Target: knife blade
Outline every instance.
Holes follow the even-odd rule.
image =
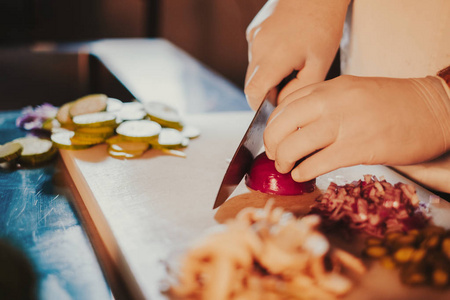
[[[262,148],[263,144],[263,133],[268,119],[275,107],[276,99],[278,93],[277,88],[273,88],[269,92],[256,112],[252,121],[249,126],[234,155],[227,169],[217,195],[213,208],[214,209],[223,204],[236,188],[250,168],[253,160]]]
[[[234,191],[250,168],[254,158],[259,154],[263,145],[263,134],[269,117],[275,108],[277,100],[278,94],[282,88],[294,78],[296,78],[299,71],[298,70],[294,70],[277,85],[268,92],[264,100],[256,112],[252,121],[249,126],[234,155],[227,169],[218,192],[213,208],[214,209],[223,204]]]

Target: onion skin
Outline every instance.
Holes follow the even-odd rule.
[[[266,194],[283,195],[300,195],[313,192],[315,189],[315,184],[316,180],[314,179],[304,182],[297,182],[293,180],[290,173],[282,174],[276,170],[274,161],[268,158],[264,151],[255,158],[248,174],[246,174],[245,181],[246,184],[250,189],[259,191]]]

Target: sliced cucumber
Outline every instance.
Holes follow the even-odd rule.
[[[200,135],[200,129],[197,128],[197,127],[189,125],[185,126],[184,126],[181,132],[183,136],[189,138],[189,139],[193,139],[199,137]]]
[[[181,133],[181,132],[175,129],[169,128],[162,128],[162,129],[158,137],[158,139],[157,143],[153,144],[154,147],[159,149],[163,148],[170,149],[174,149],[182,147],[183,141],[184,143],[185,138]]]
[[[118,120],[121,122],[124,121],[136,120],[140,120],[144,119],[147,115],[146,111],[145,111],[143,106],[142,103],[138,102],[126,102],[128,103],[123,103],[122,109],[116,112],[115,111]]]
[[[75,129],[75,136],[81,138],[89,138],[106,139],[114,135],[115,131],[115,127],[80,127]]]
[[[98,113],[94,113],[84,114],[73,117],[73,123],[78,127],[114,127],[117,125],[116,121],[116,117],[114,113],[104,112],[96,112]]]
[[[144,104],[144,108],[151,120],[156,122],[160,124],[161,126],[166,127],[178,129],[183,129],[183,124],[182,119],[178,111],[174,108],[164,103],[158,102],[152,101],[154,102],[149,102]]]
[[[81,143],[77,143],[77,141],[72,141],[72,137],[73,138],[75,133],[72,131],[67,130],[65,131],[59,131],[51,134],[51,139],[55,146],[60,149],[75,150],[79,150],[88,148],[92,146],[91,144]]]
[[[121,123],[116,129],[116,133],[123,137],[127,140],[134,141],[148,142],[150,143],[155,141],[160,133],[162,128],[158,123],[148,120],[140,120],[138,121],[126,121]]]
[[[122,141],[124,142],[120,142],[109,144],[109,148],[115,151],[121,152],[134,153],[142,153],[146,151],[149,147],[149,144],[144,142],[140,142]]]
[[[71,139],[72,143],[77,144],[84,144],[92,146],[98,144],[103,143],[105,140],[105,138],[99,137],[86,137],[88,136],[81,137],[77,136],[76,133],[75,134]]]
[[[115,135],[113,136],[112,136],[106,139],[105,142],[110,145],[115,143],[126,142],[130,140],[128,140],[124,137],[119,135]]]
[[[10,142],[0,146],[0,163],[9,162],[11,162],[19,158],[23,150],[23,146],[19,143],[15,142]]]
[[[34,165],[40,164],[48,161],[52,159],[56,155],[56,150],[53,146],[52,141],[35,137],[26,137],[20,138],[13,140],[13,142],[22,144],[23,149],[19,161],[23,163]]]
[[[140,157],[145,152],[137,153],[132,153],[121,151],[116,151],[108,147],[108,154],[113,157],[115,158],[122,159],[131,159]]]
[[[177,156],[182,158],[186,158],[188,156],[182,151],[181,151],[173,149],[161,148],[163,149],[160,149],[162,152],[170,155]]]
[[[80,98],[74,101],[72,105],[70,106],[69,111],[70,116],[74,117],[80,115],[105,111],[107,106],[107,101],[108,97],[103,94],[92,94]]]
[[[109,112],[116,112],[121,110],[123,106],[123,102],[121,100],[114,98],[112,98],[108,97],[107,100],[106,111]]]
[[[70,114],[69,115],[69,111],[71,107],[74,102],[69,102],[67,103],[66,103],[59,108],[56,115],[56,118],[61,125],[64,126],[68,124],[72,124],[72,118]]]
[[[61,126],[60,122],[56,119],[55,118],[52,118],[45,120],[42,125],[42,129],[49,131],[53,131],[56,128],[60,128]]]

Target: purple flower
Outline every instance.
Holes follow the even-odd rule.
[[[23,129],[28,130],[41,129],[44,122],[48,119],[55,118],[58,108],[48,103],[43,104],[33,109],[33,106],[28,106],[22,109],[21,115],[16,120],[16,126]]]

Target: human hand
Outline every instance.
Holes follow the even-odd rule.
[[[446,153],[435,159],[431,161],[426,162],[417,164],[401,166],[391,166],[399,172],[418,183],[430,189],[441,192],[450,193],[450,152],[446,152]]]
[[[306,181],[338,168],[360,164],[373,164],[402,165],[420,163],[437,157],[450,149],[450,90],[442,78],[429,76],[425,78],[405,79],[341,76],[332,80],[308,86],[289,94],[274,111],[269,119],[264,135],[265,146],[268,157],[275,160],[277,170],[283,173],[291,172],[295,181]],[[310,154],[311,155],[292,170],[296,161]]]
[[[316,0],[312,1],[306,0],[269,0],[255,17],[248,27],[246,35],[249,49],[249,62],[245,82],[245,92],[249,105],[256,110],[269,90],[277,85],[294,70],[300,71],[297,75],[283,90],[278,99],[281,99],[295,89],[301,87],[324,80],[339,47],[349,0]]]

